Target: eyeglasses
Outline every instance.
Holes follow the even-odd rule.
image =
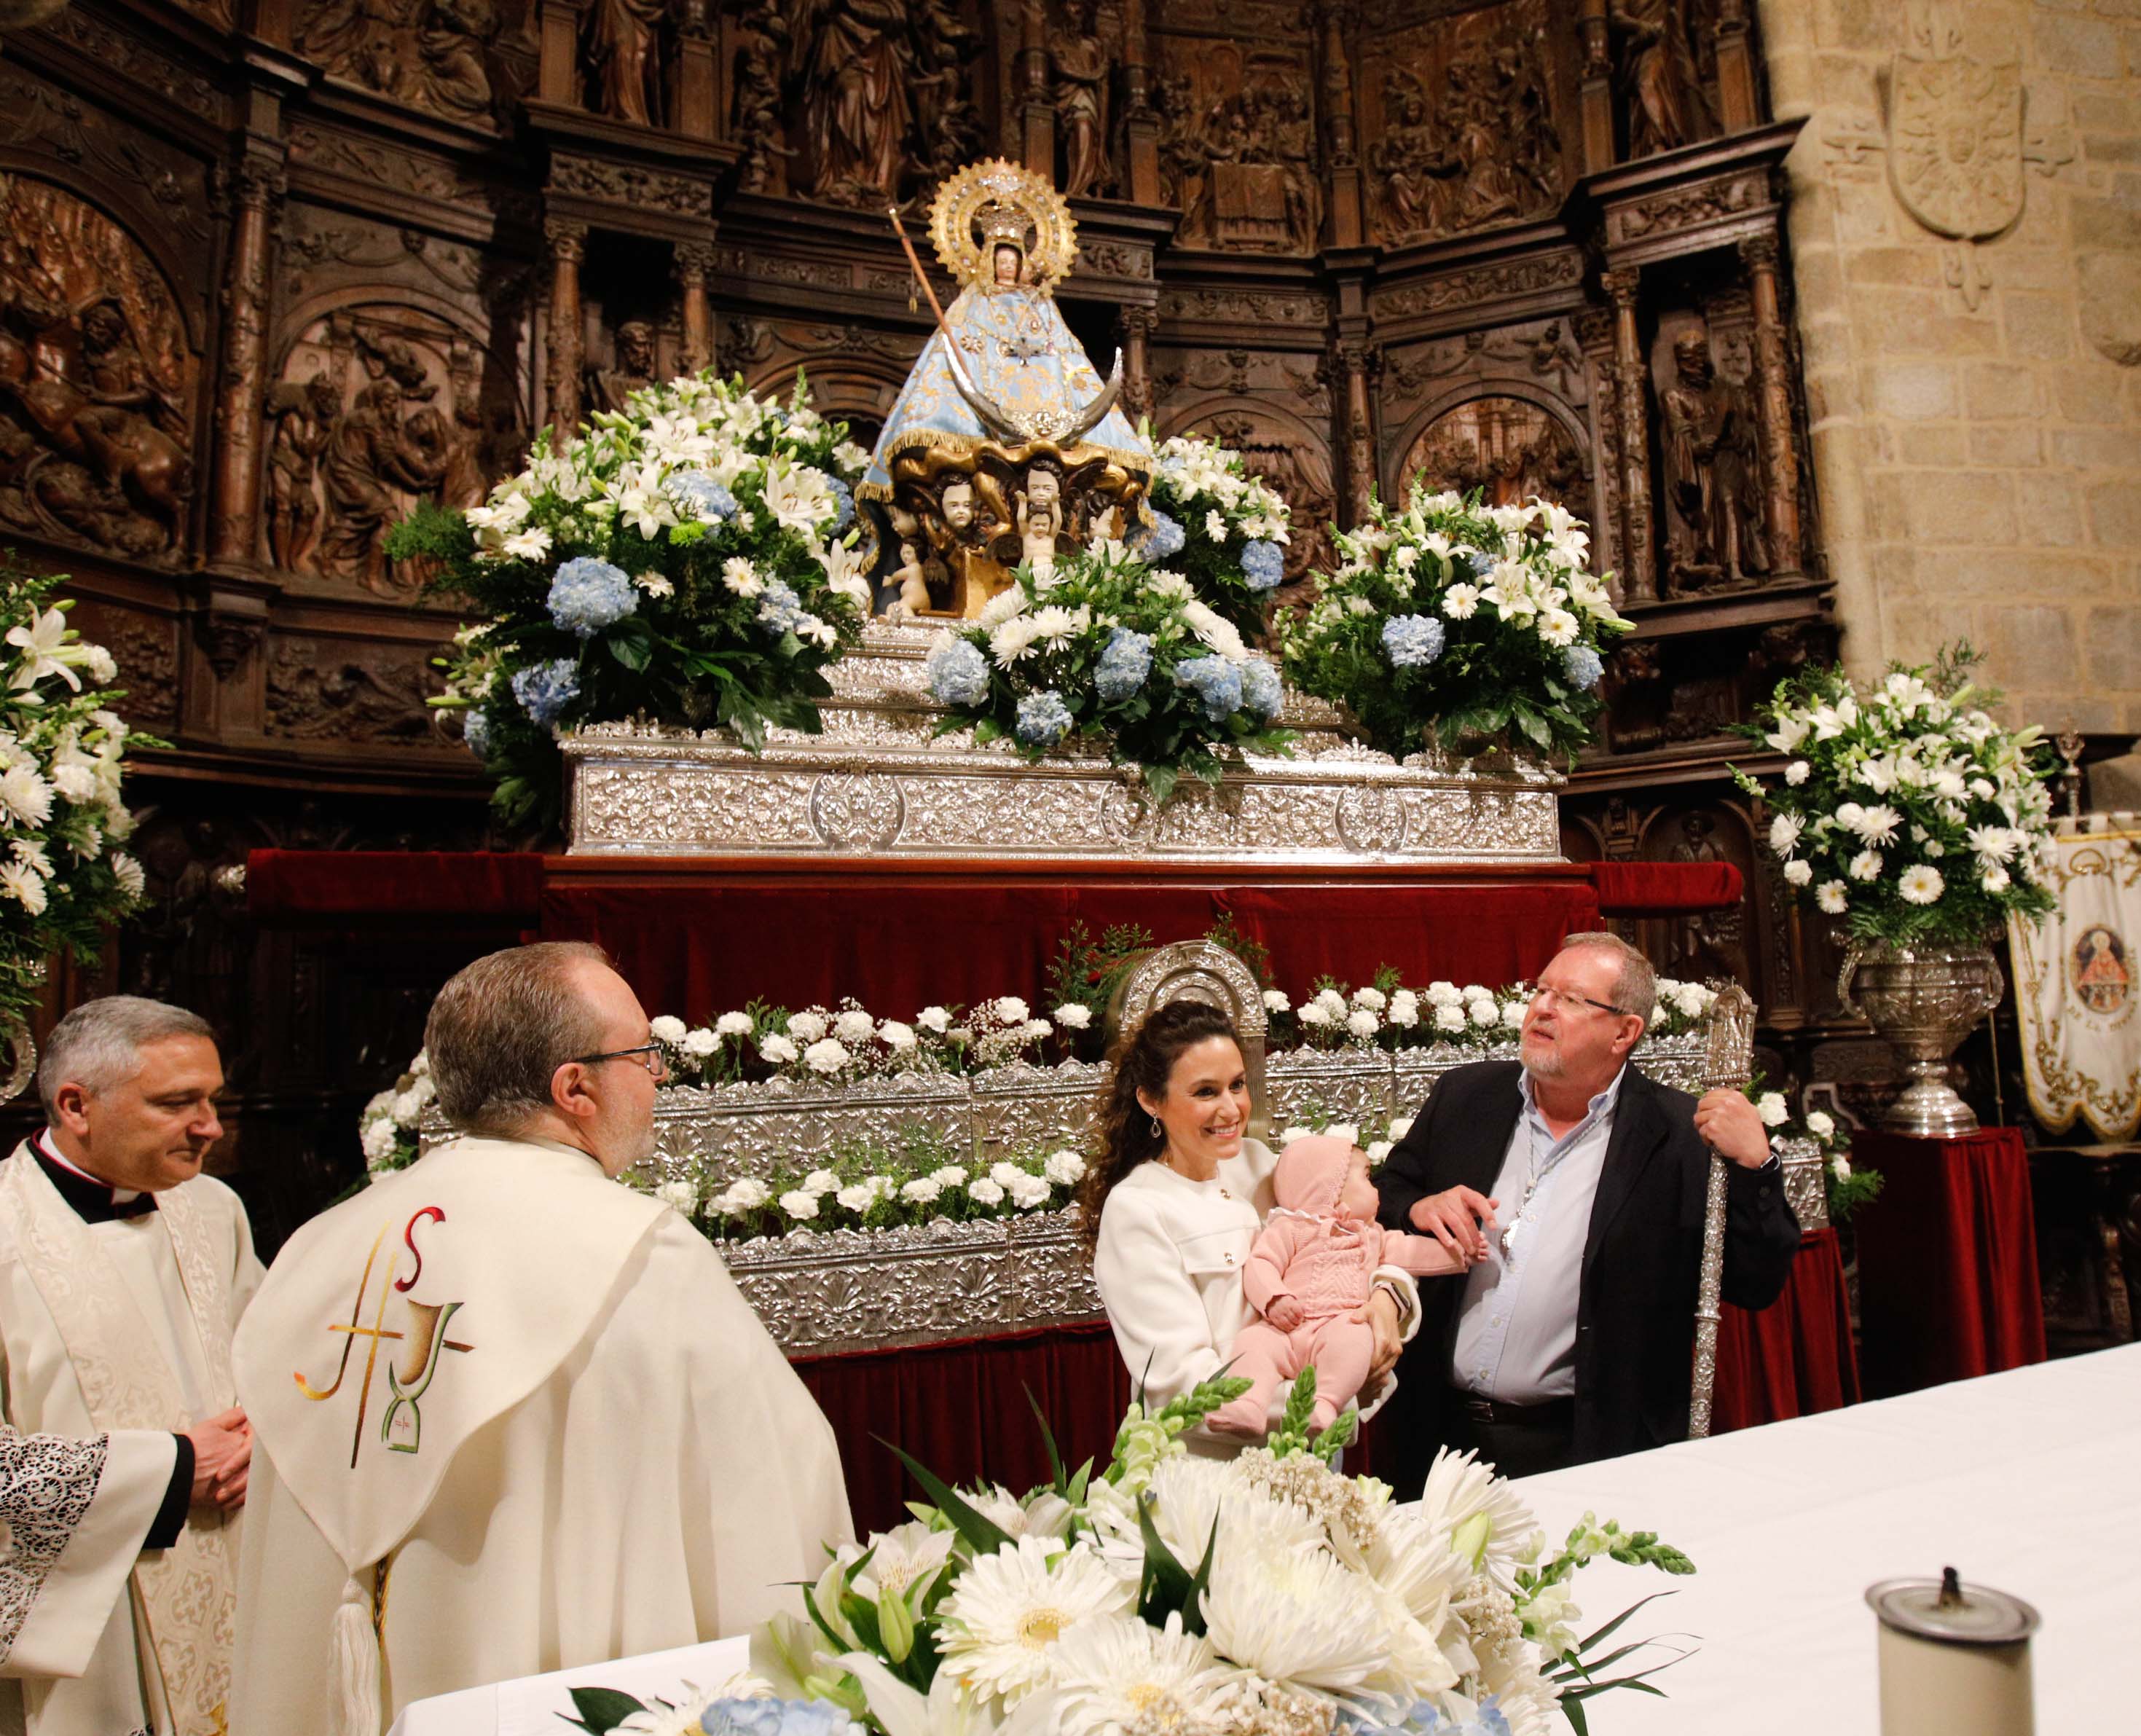
[[[1553,1011],[1569,1011],[1578,1006],[1588,1007],[1618,1016],[1629,1016],[1627,1010],[1587,996],[1541,984],[1534,989],[1532,998],[1535,1005],[1540,999],[1545,999]]]
[[[636,1065],[642,1066],[658,1084],[669,1075],[669,1069],[659,1043],[652,1042],[631,1048],[570,1058],[577,1064],[594,1065],[613,1060],[630,1060]]]

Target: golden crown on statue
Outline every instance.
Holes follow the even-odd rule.
[[[993,248],[1004,243],[1018,247],[1026,258],[1034,287],[1048,294],[1070,272],[1076,260],[1076,225],[1066,202],[1045,177],[1002,158],[968,165],[944,182],[931,207],[931,237],[938,261],[961,283],[970,284],[990,282]]]

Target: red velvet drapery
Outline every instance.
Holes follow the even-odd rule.
[[[1884,1189],[1858,1216],[1858,1242],[1865,1383],[1869,1396],[1883,1397],[2045,1360],[2046,1350],[2027,1155],[2018,1129],[1995,1127],[1953,1139],[1920,1139],[1876,1132],[1858,1137],[1852,1160],[1883,1173]]]

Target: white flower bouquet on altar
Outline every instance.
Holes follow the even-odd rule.
[[[1384,966],[1367,985],[1351,989],[1328,977],[1319,979],[1312,996],[1296,1006],[1282,991],[1267,990],[1263,997],[1274,1052],[1291,1040],[1310,1050],[1379,1050],[1395,1052],[1445,1046],[1487,1052],[1517,1040],[1532,991],[1522,981],[1498,988],[1438,980],[1420,989],[1404,986],[1395,967]],[[1652,1038],[1679,1036],[1705,1026],[1717,995],[1705,985],[1659,979],[1656,1006],[1645,1034]]]
[[[421,1127],[426,1109],[436,1096],[426,1053],[420,1049],[406,1072],[368,1099],[359,1118],[359,1138],[369,1178],[373,1178],[409,1167],[421,1154]]]
[[[633,392],[626,414],[603,413],[561,445],[539,435],[527,468],[465,513],[422,509],[391,534],[394,558],[431,563],[436,592],[470,602],[485,620],[458,637],[441,706],[463,712],[465,739],[499,781],[495,800],[507,820],[554,819],[562,782],[554,729],[639,715],[687,727],[725,726],[756,747],[770,725],[817,730],[816,701],[830,692],[821,670],[858,640],[871,596],[856,543],[852,484],[869,460],[844,429],[810,409],[801,375],[791,401],[782,406],[704,374]]]
[[[1892,665],[1878,686],[1863,693],[1837,666],[1812,668],[1782,682],[1742,733],[1787,757],[1780,781],[1767,784],[1735,768],[1735,782],[1769,809],[1769,847],[1799,900],[1846,921],[1854,939],[1899,944],[1976,943],[2012,912],[2027,916],[2051,910],[2056,902],[2044,881],[2052,860],[2048,780],[2055,765],[2035,727],[2008,730],[1984,710],[2001,697],[1966,679],[1979,656],[1965,642],[1927,666]]]
[[[1284,578],[1287,544],[1291,542],[1290,506],[1277,490],[1250,473],[1240,453],[1194,435],[1177,435],[1157,445],[1149,494],[1154,524],[1139,541],[1139,551],[1155,563],[1168,563],[1184,573],[1199,598],[1228,619],[1243,634],[1253,637],[1262,632],[1267,603]]]
[[[143,868],[120,846],[135,824],[121,796],[126,755],[131,747],[162,745],[131,730],[111,706],[126,696],[109,685],[119,678],[116,662],[106,647],[86,642],[66,622],[71,601],[47,602],[62,578],[26,573],[10,561],[0,567],[0,1031],[20,1028],[37,1003],[48,962],[67,950],[86,966],[96,964],[107,925],[138,907],[145,888]]]
[[[1378,500],[1367,523],[1335,539],[1344,562],[1309,610],[1282,623],[1283,663],[1293,686],[1348,709],[1373,746],[1399,759],[1421,750],[1430,726],[1442,748],[1463,754],[1501,744],[1518,754],[1574,756],[1589,739],[1591,721],[1601,707],[1602,645],[1632,625],[1615,612],[1607,582],[1586,570],[1588,534],[1564,509],[1536,499],[1526,506],[1484,508],[1477,498],[1415,492],[1410,509],[1396,513]]]
[[[1384,1483],[1339,1474],[1327,1463],[1348,1429],[1307,1436],[1313,1370],[1296,1384],[1285,1421],[1265,1444],[1226,1462],[1189,1456],[1179,1437],[1248,1383],[1210,1380],[1153,1416],[1131,1404],[1105,1468],[1066,1473],[1050,1443],[1056,1481],[1020,1498],[997,1487],[961,1493],[906,1459],[930,1498],[913,1522],[837,1550],[805,1599],[810,1621],[778,1617],[752,1640],[751,1667],[770,1694],[665,1709],[679,1730],[815,1733],[835,1713],[888,1736],[1547,1736],[1559,1709],[1581,1734],[1588,1699],[1652,1672],[1604,1679],[1636,1646],[1589,1659],[1626,1616],[1579,1641],[1568,1581],[1597,1555],[1684,1575],[1693,1564],[1653,1537],[1585,1520],[1549,1560],[1542,1530],[1506,1482],[1468,1455],[1440,1455],[1416,1505],[1397,1507]],[[576,1695],[594,1735],[648,1711],[630,1700],[609,1702],[601,1719]]]
[[[1238,626],[1199,597],[1190,580],[1117,541],[1098,539],[1087,552],[1058,557],[1047,573],[1021,565],[1011,586],[989,602],[976,621],[944,630],[932,648],[927,667],[931,695],[949,711],[938,733],[971,727],[978,743],[1005,739],[1032,761],[1072,740],[1104,746],[1115,760],[1138,765],[1155,804],[1164,804],[1184,771],[1218,784],[1223,749],[1282,753],[1290,737],[1274,726],[1284,700],[1278,669],[1249,650]]]
[[[673,1016],[657,1016],[651,1024],[673,1079],[684,1084],[703,1084],[772,1079],[825,1086],[852,1084],[864,1079],[915,1072],[970,1073],[1022,1059],[1056,1030],[1020,998],[1006,995],[973,1005],[928,1006],[908,1020],[879,1018],[849,997],[834,1010],[815,1006],[794,1013],[759,1001],[695,1028]]]

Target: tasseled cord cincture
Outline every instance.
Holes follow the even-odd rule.
[[[380,1579],[377,1567],[367,1567],[347,1579],[332,1622],[332,1641],[336,1700],[339,1713],[334,1736],[378,1736],[381,1728],[382,1657],[372,1596],[365,1582]]]

